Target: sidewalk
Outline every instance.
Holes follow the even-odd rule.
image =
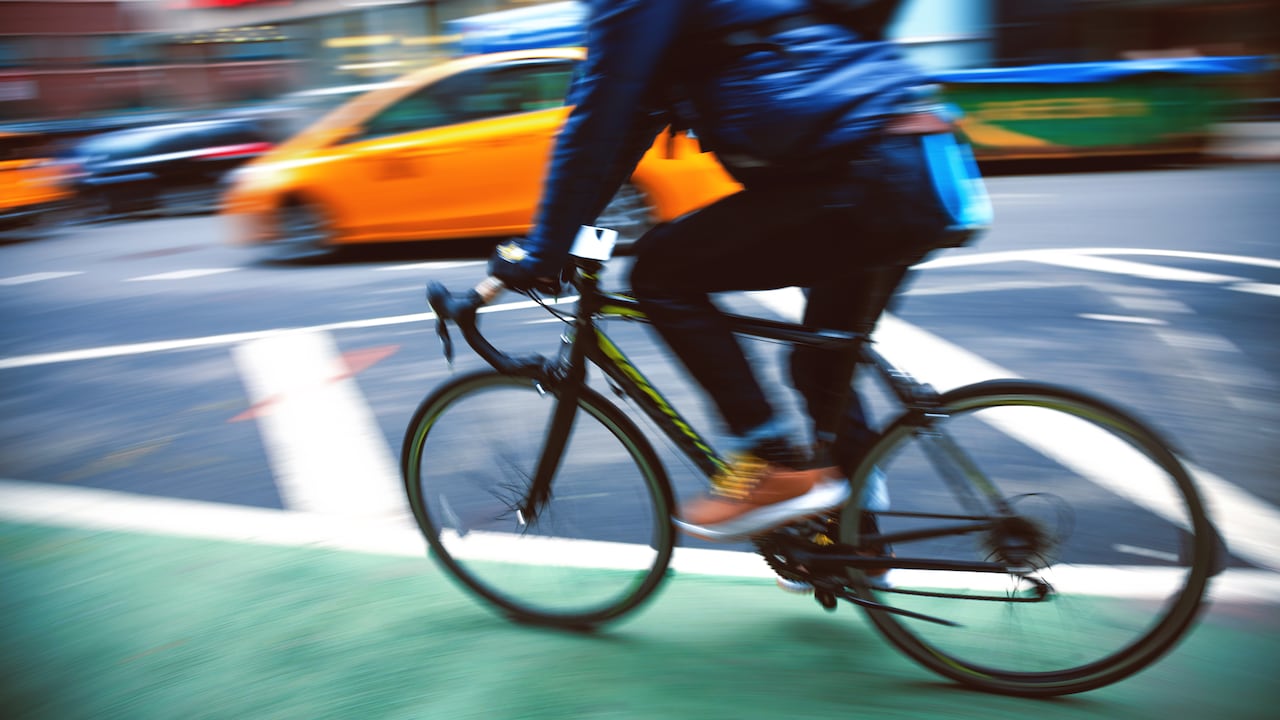
[[[575,634],[518,626],[501,619],[462,593],[425,558],[0,523],[0,715],[17,720],[336,718],[558,718],[821,718],[867,716],[886,718],[1175,718],[1203,714],[1216,720],[1274,717],[1280,626],[1274,606],[1219,602],[1183,643],[1161,662],[1117,686],[1055,701],[1034,701],[967,692],[899,656],[851,606],[828,615],[810,599],[781,593],[769,581],[677,574],[633,617],[598,634]]]

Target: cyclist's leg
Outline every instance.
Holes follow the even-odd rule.
[[[854,369],[842,363],[839,354],[814,348],[796,347],[792,352],[790,366],[793,385],[805,401],[807,410],[814,423],[815,440],[820,444],[829,447],[834,461],[847,474],[855,464],[879,436],[869,427],[862,404],[854,386]],[[805,324],[814,327],[870,333],[906,277],[908,269],[907,265],[895,264],[864,269],[842,282],[815,286],[807,290],[808,300],[804,317]]]
[[[823,279],[823,271],[834,264],[828,261],[831,232],[819,229],[821,209],[808,194],[791,190],[767,191],[752,190],[740,192],[679,220],[655,227],[636,244],[636,261],[631,274],[632,288],[659,333],[716,405],[731,434],[744,437],[768,423],[775,416],[756,377],[724,317],[709,296],[714,292],[770,289],[792,285],[807,286]]]
[[[716,404],[735,438],[740,456],[732,459],[729,469],[712,479],[712,492],[682,506],[677,523],[688,532],[711,539],[728,539],[754,533],[837,505],[849,496],[847,483],[830,479],[837,473],[801,467],[803,455],[792,448],[785,423],[776,418],[746,358],[722,314],[709,298],[711,292],[765,289],[827,281],[830,268],[847,266],[830,261],[834,214],[805,191],[788,189],[770,192],[746,191],[725,199],[693,215],[651,231],[637,246],[637,260],[632,273],[632,287],[659,333]]]
[[[805,321],[815,326],[869,333],[902,284],[910,267],[947,242],[946,229],[951,220],[939,201],[920,138],[904,136],[884,139],[867,153],[872,161],[860,171],[871,183],[862,204],[848,207],[860,234],[854,236],[853,273],[839,282],[811,285]],[[820,433],[837,435],[834,448],[838,465],[850,472],[874,440],[855,392],[843,418],[835,418],[851,385],[854,369],[831,353],[797,347],[792,360],[792,380],[805,399]]]

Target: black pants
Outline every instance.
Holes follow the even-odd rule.
[[[655,227],[638,242],[631,286],[660,334],[697,382],[708,392],[732,434],[743,435],[772,419],[773,411],[735,336],[709,295],[716,292],[772,289],[799,285],[808,292],[804,323],[829,329],[870,331],[910,267],[935,246],[946,224],[934,198],[917,138],[897,137],[873,144],[862,157],[836,175],[790,180],[771,187],[751,187],[673,222]],[[820,418],[845,397],[852,378],[833,353],[797,347],[791,356],[791,377],[812,418]],[[856,460],[873,437],[855,393],[840,424],[837,460],[843,465]]]

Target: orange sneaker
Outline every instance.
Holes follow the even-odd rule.
[[[734,458],[726,469],[712,478],[710,491],[682,505],[674,522],[685,533],[712,541],[726,541],[739,539],[768,530],[798,519],[828,510],[843,503],[850,495],[849,485],[834,468],[797,469],[781,463],[768,461],[753,453],[745,453]]]

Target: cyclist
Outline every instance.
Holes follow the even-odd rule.
[[[710,297],[712,293],[797,286],[808,289],[805,322],[822,327],[869,331],[911,265],[935,248],[964,241],[947,233],[959,216],[940,192],[973,187],[954,164],[930,161],[930,141],[954,149],[949,122],[925,103],[924,79],[881,34],[893,0],[591,0],[585,65],[570,92],[571,113],[557,141],[535,226],[524,241],[500,246],[490,261],[491,287],[555,291],[578,227],[592,223],[663,127],[690,128],[744,188],[695,213],[655,227],[637,242],[631,285],[656,329],[717,406],[732,440],[729,465],[712,480],[709,492],[680,506],[676,523],[688,533],[711,539],[737,539],[837,506],[850,495],[846,476],[873,437],[855,395],[843,420],[833,417],[844,403],[853,371],[819,351],[796,349],[791,364],[793,383],[806,402],[818,445],[833,450],[813,458],[794,443],[794,429],[771,407],[742,350]],[[840,17],[818,3],[848,5],[855,12]]]

